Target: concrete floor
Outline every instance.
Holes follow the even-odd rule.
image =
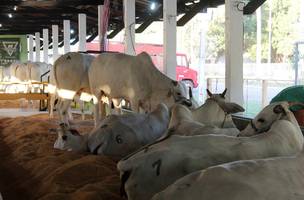
[[[41,112],[36,109],[29,109],[25,108],[27,109],[21,108],[22,109],[15,108],[11,108],[5,109],[1,108],[0,111],[0,117],[14,117],[25,116],[29,116],[39,114],[45,114],[49,112],[45,111]]]

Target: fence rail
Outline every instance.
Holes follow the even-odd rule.
[[[287,87],[294,85],[294,80],[284,79],[273,79],[251,78],[244,78],[244,102],[246,109],[247,114],[252,115],[256,114],[260,109],[268,104],[272,98],[282,90]],[[225,86],[224,80],[225,81],[224,77],[215,76],[211,76],[206,78],[207,88],[211,91],[215,93],[222,92]]]

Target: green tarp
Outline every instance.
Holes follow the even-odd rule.
[[[283,90],[277,95],[272,99],[270,103],[278,102],[281,101],[296,102],[300,102],[304,103],[304,85],[299,85],[301,86],[293,86],[286,88]],[[302,109],[303,109],[302,107],[298,106],[294,106],[290,108],[292,109],[290,110],[295,111]]]

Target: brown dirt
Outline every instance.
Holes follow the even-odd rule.
[[[57,127],[57,121],[49,119],[47,114],[28,117],[8,118],[0,118],[0,191],[4,200],[30,200],[34,199],[47,200],[120,200],[119,191],[120,182],[115,162],[109,158],[101,156],[62,151],[53,149],[53,145],[57,135],[49,133],[48,129]],[[93,123],[90,121],[76,122],[78,129],[82,132],[91,130]]]
[[[22,103],[20,102],[23,100],[0,100],[0,108],[20,108]]]

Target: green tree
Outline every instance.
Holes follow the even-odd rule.
[[[293,49],[294,43],[298,38],[298,31],[300,12],[299,5],[301,0],[272,0],[272,7],[272,62],[289,62],[293,54]],[[214,13],[214,17],[209,26],[209,30],[207,34],[208,43],[207,44],[207,59],[217,61],[220,57],[224,56],[225,42],[225,20],[224,8],[222,6],[220,11]],[[256,60],[256,14],[244,16],[244,58],[254,61]],[[268,54],[268,48],[269,42],[268,38],[269,8],[267,1],[262,5],[262,62],[267,62]]]

